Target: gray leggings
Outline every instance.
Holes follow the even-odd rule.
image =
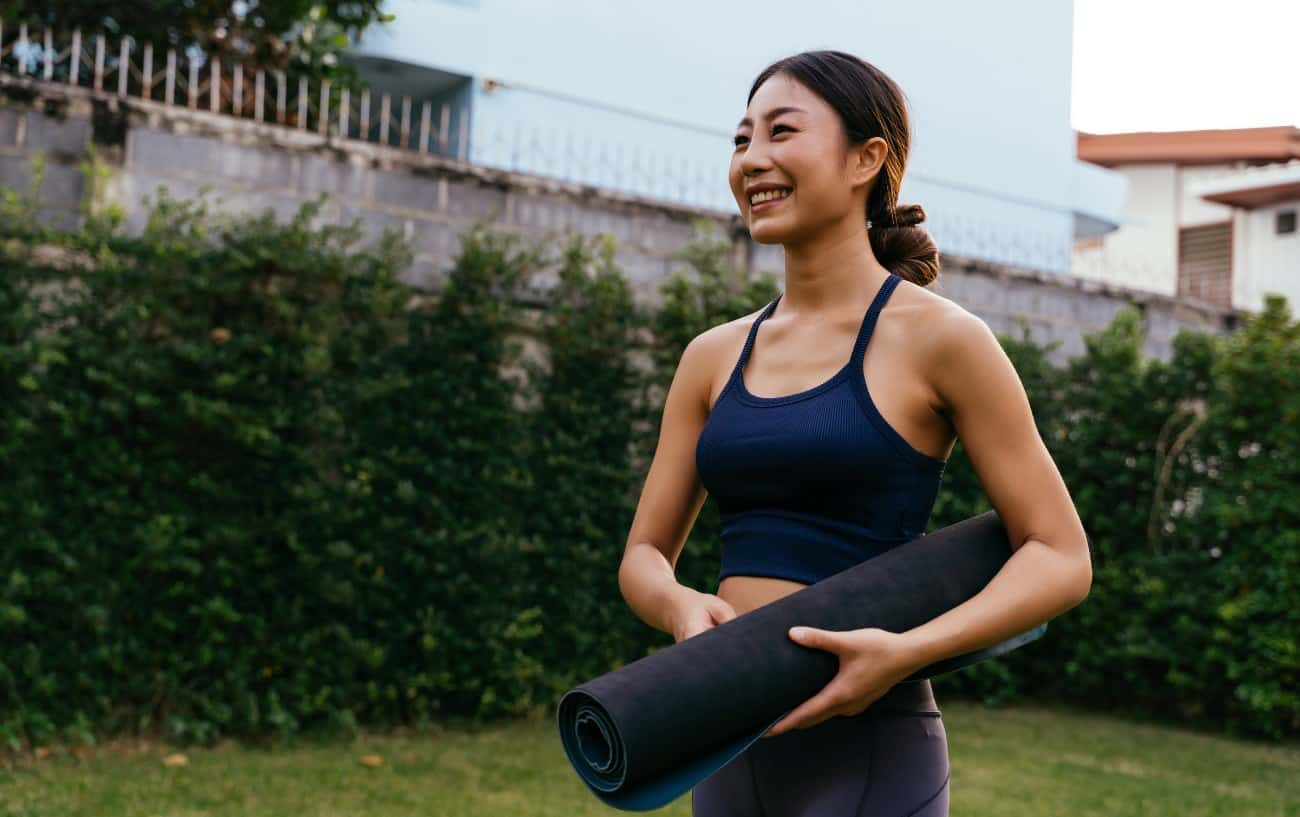
[[[949,761],[946,732],[928,680],[900,683],[857,716],[835,716],[818,724],[761,739],[692,789],[692,817],[947,817],[949,800]]]

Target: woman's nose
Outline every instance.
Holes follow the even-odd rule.
[[[742,152],[741,161],[742,171],[747,177],[765,169],[769,166],[766,147],[749,143]]]

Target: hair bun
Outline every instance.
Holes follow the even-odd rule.
[[[920,286],[927,286],[938,278],[940,271],[939,251],[928,229],[918,226],[925,218],[924,208],[918,204],[907,204],[894,207],[895,221],[890,222],[888,210],[879,214],[880,222],[873,215],[872,228],[867,232],[874,253],[883,266],[902,277]]]
[[[923,222],[926,217],[923,207],[919,204],[907,204],[905,205],[898,205],[895,210],[895,218],[892,226],[901,227],[914,226]]]
[[[924,221],[926,216],[923,207],[919,204],[897,205],[891,216],[889,209],[882,209],[870,217],[871,229],[878,229],[897,228],[915,226]]]

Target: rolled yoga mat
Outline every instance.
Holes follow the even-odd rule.
[[[737,756],[792,710],[821,690],[839,671],[839,658],[832,652],[796,644],[787,635],[796,624],[837,631],[873,627],[900,633],[929,621],[979,593],[1013,554],[1006,530],[995,511],[988,511],[915,539],[775,601],[646,656],[567,691],[558,702],[557,720],[564,750],[577,773],[599,799],[621,810],[655,810],[677,798]],[[930,664],[905,680],[930,678],[1007,652],[1044,635],[1045,623],[1005,641]]]

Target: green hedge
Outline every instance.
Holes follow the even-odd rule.
[[[202,204],[160,197],[143,232],[128,237],[115,214],[93,215],[77,233],[56,233],[30,221],[31,203],[10,192],[0,206],[0,735],[9,748],[143,731],[189,742],[232,736],[262,738],[466,717],[493,717],[550,707],[565,688],[671,643],[631,614],[617,590],[617,567],[657,430],[663,390],[686,342],[702,329],[757,308],[776,292],[776,282],[729,269],[726,243],[692,242],[654,308],[635,301],[608,237],[555,236],[529,244],[480,224],[469,230],[436,298],[399,283],[411,251],[393,235],[365,249],[357,225],[316,227],[317,200],[290,222],[210,215]],[[1278,737],[1300,734],[1300,490],[1300,338],[1283,299],[1276,298],[1232,336],[1181,333],[1170,362],[1142,359],[1139,314],[1129,307],[1062,368],[1026,338],[1002,338],[1028,390],[1037,420],[1094,540],[1095,580],[1089,599],[1052,623],[1046,638],[1008,656],[935,680],[939,692],[1002,701],[1034,696]],[[959,444],[948,469],[931,530],[989,507]],[[678,576],[697,589],[717,590],[717,507],[708,502],[687,544]],[[529,282],[542,271],[555,275],[556,288],[539,296]]]

